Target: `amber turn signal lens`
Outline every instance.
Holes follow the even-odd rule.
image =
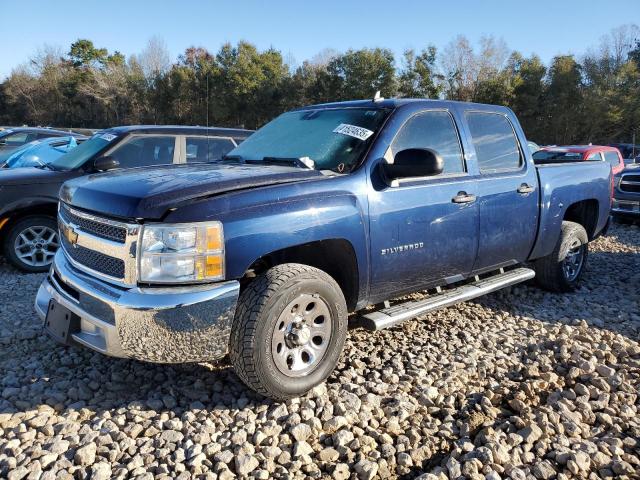
[[[206,258],[206,277],[221,277],[223,274],[223,263],[221,255],[208,255]]]
[[[222,250],[223,247],[222,242],[222,238],[221,229],[217,226],[212,226],[206,228],[207,236],[207,251],[218,250]]]

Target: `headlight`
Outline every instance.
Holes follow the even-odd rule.
[[[169,283],[198,282],[224,279],[224,241],[222,224],[218,222],[204,222],[191,224],[151,224],[142,226],[142,235],[139,258],[139,281],[149,283]]]

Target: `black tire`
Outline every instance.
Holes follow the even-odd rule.
[[[246,385],[261,395],[278,400],[300,396],[325,380],[334,369],[339,359],[346,337],[348,317],[345,299],[339,286],[332,277],[319,269],[304,265],[291,263],[273,267],[252,281],[240,295],[230,339],[230,358],[236,373]],[[298,305],[294,302],[310,296],[317,299],[324,312],[328,312],[330,319],[325,319],[320,315],[321,322],[330,321],[326,328],[328,337],[324,353],[318,356],[317,364],[308,366],[311,370],[300,376],[292,376],[298,372],[282,373],[283,359],[275,356],[279,345],[277,335],[283,335],[284,330],[282,318],[297,310]],[[319,327],[302,325],[310,332]],[[311,349],[317,348],[308,344],[311,334],[306,333],[307,344]],[[293,346],[301,351],[307,346]],[[289,340],[296,331],[285,337]],[[306,316],[302,323],[307,323]]]
[[[540,287],[553,292],[570,292],[576,289],[580,281],[587,262],[588,252],[588,236],[584,228],[579,224],[563,220],[561,228],[561,233],[555,248],[551,254],[545,257],[539,259],[534,262],[534,267],[536,274],[536,282]],[[578,241],[580,245],[579,250],[582,256],[582,260],[577,268],[577,273],[575,276],[568,274],[565,265],[568,256],[573,247]]]
[[[55,218],[44,215],[36,215],[26,217],[9,226],[4,239],[3,249],[5,257],[10,263],[22,271],[30,273],[45,272],[49,270],[53,257],[59,241],[57,236],[58,228]],[[27,258],[20,258],[16,250],[16,243],[21,233],[29,232],[29,228],[37,230],[44,229],[56,232],[55,244],[47,244],[46,248],[34,254],[31,261]]]

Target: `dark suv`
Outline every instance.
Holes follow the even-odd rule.
[[[250,135],[251,131],[239,129],[169,126],[127,126],[103,130],[73,150],[45,166],[13,169],[0,172],[0,239],[5,257],[14,265],[25,272],[47,271],[59,244],[56,221],[58,194],[61,185],[67,180],[87,174],[121,168],[128,168],[155,165],[213,161],[219,159]]]

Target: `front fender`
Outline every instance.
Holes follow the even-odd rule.
[[[26,209],[32,209],[39,206],[57,206],[58,198],[52,195],[40,195],[17,198],[19,196],[17,192],[13,194],[6,195],[8,188],[5,186],[0,195],[0,218],[6,217],[10,216],[13,212]]]
[[[355,253],[359,277],[359,292],[366,293],[366,280],[369,274],[367,261],[368,253],[367,231],[362,209],[356,197],[349,194],[336,194],[319,197],[308,197],[272,204],[258,205],[231,213],[223,219],[225,235],[226,260],[227,270],[226,275],[228,279],[240,279],[250,266],[258,259],[276,251],[316,241],[339,239],[349,242]]]

